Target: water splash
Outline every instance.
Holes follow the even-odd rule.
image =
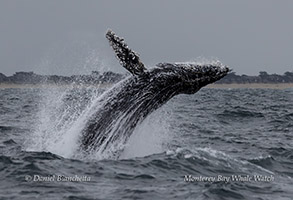
[[[82,123],[86,120],[82,115],[89,107],[101,92],[98,88],[78,88],[73,85],[68,86],[49,88],[43,88],[39,91],[42,95],[39,105],[38,120],[35,125],[35,130],[29,139],[28,149],[34,151],[47,151],[66,157],[72,157],[75,151],[78,147],[78,139],[80,130],[82,127]]]
[[[148,116],[140,125],[136,127],[133,134],[130,138],[120,158],[125,159],[136,157],[141,157],[153,154],[160,153],[164,152],[166,150],[168,142],[172,136],[168,122],[168,112],[169,107],[164,106]]]
[[[141,124],[137,126],[129,140],[125,143],[126,137],[121,137],[110,144],[105,151],[101,151],[102,147],[89,153],[85,154],[80,148],[80,140],[82,135],[82,131],[96,108],[103,106],[104,102],[110,100],[105,97],[110,89],[103,91],[98,86],[94,87],[78,86],[73,84],[69,86],[46,88],[41,89],[42,97],[39,104],[38,121],[36,122],[35,129],[28,141],[27,150],[32,151],[47,151],[67,158],[88,159],[110,159],[114,152],[121,154],[121,159],[144,156],[165,151],[162,146],[166,140],[165,136],[168,135],[168,126],[167,121],[168,109],[164,107],[148,116]],[[118,128],[113,128],[113,136],[116,130],[121,129],[122,120],[127,119],[126,112],[124,116],[123,114],[111,125]]]

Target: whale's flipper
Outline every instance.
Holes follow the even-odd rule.
[[[126,43],[125,43],[123,38],[118,37],[113,31],[109,30],[108,30],[106,34],[106,38],[108,39],[111,46],[115,52],[117,57],[119,60],[121,65],[134,75],[140,75],[144,74],[147,70],[144,65],[140,60],[138,54],[130,49]]]

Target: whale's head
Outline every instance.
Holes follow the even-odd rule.
[[[177,63],[173,64],[169,63],[161,63],[157,64],[157,68],[161,70],[157,72],[160,73],[161,77],[168,77],[173,80],[168,82],[176,86],[178,90],[177,93],[192,94],[196,92],[201,88],[222,78],[227,75],[229,71],[231,71],[228,67],[219,62],[212,62],[214,63],[207,64],[185,63]]]

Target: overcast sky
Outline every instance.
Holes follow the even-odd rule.
[[[270,73],[277,73],[282,74],[286,71],[293,71],[293,1],[289,0],[276,1],[272,0],[248,0],[244,1],[226,0],[147,0],[143,1],[133,0],[102,1],[95,0],[0,0],[0,72],[10,76],[17,71],[32,71],[43,74],[62,74],[66,75],[88,73],[93,70],[112,70],[116,72],[126,72],[118,63],[104,36],[109,27],[120,36],[124,37],[129,46],[140,54],[143,62],[148,66],[161,62],[189,61],[218,59],[233,68],[237,74],[256,74],[260,71],[264,70]]]

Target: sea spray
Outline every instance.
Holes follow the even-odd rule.
[[[80,149],[80,138],[82,135],[82,131],[85,125],[92,115],[95,109],[102,107],[104,103],[112,100],[105,98],[109,90],[103,92],[98,87],[94,88],[84,87],[77,87],[71,85],[67,87],[44,88],[40,90],[42,97],[39,104],[38,120],[35,126],[35,130],[29,139],[27,150],[34,151],[47,151],[64,157],[82,159],[86,158],[91,159],[104,159],[113,158],[113,155],[122,153],[121,158],[126,158],[143,156],[164,151],[162,145],[166,140],[165,136],[169,134],[168,125],[165,120],[168,116],[168,111],[164,107],[158,111],[156,111],[149,116],[140,124],[136,128],[133,134],[126,143],[127,137],[122,136],[118,138],[109,145],[105,151],[98,149],[92,151],[87,154]],[[116,130],[124,128],[121,125],[123,120],[127,119],[126,112],[116,120],[112,126],[116,126],[110,134],[114,135]]]
[[[39,102],[39,110],[37,120],[35,123],[35,130],[27,140],[27,149],[33,151],[47,151],[66,157],[71,157],[74,152],[77,148],[77,138],[80,132],[81,124],[85,119],[81,118],[82,114],[97,97],[101,92],[100,90],[91,88],[79,88],[72,85],[67,86],[58,86],[51,88],[45,88],[40,89],[41,96],[42,96]]]

